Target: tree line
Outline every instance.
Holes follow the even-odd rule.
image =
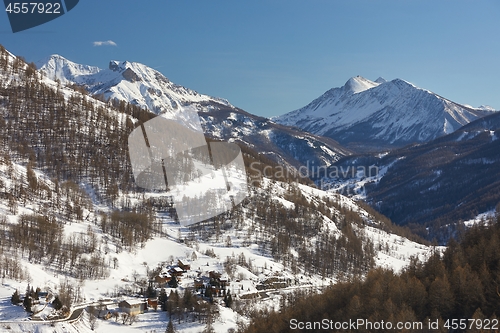
[[[130,250],[139,245],[143,245],[155,233],[159,232],[150,204],[137,193],[137,203],[132,204],[130,200],[118,200],[119,195],[136,191],[128,158],[127,135],[134,127],[133,121],[146,121],[151,117],[148,112],[130,104],[113,101],[103,103],[84,93],[84,89],[75,86],[70,96],[65,96],[60,81],[53,85],[42,80],[42,74],[36,71],[34,64],[28,64],[20,57],[14,57],[0,46],[0,74],[3,79],[0,83],[0,162],[7,182],[0,180],[0,198],[7,202],[10,214],[18,216],[17,223],[12,223],[2,217],[0,221],[0,252],[13,257],[24,256],[31,262],[44,264],[82,279],[106,277],[112,260],[109,246],[96,235],[100,227],[111,235],[117,244],[115,251]],[[87,232],[64,237],[63,232],[65,224],[84,221],[93,222],[95,227],[89,228]],[[94,214],[93,220],[89,220],[90,213],[94,211],[93,200],[107,204],[114,208],[110,214]],[[21,279],[26,276],[21,268],[8,264],[2,275]],[[19,207],[30,206],[33,212],[19,215]],[[50,179],[37,177],[35,170],[42,171]],[[91,198],[80,184],[85,184],[95,197]]]
[[[338,322],[360,319],[364,319],[373,322],[424,322],[439,320],[440,325],[438,330],[431,330],[425,325],[420,329],[408,329],[403,332],[448,332],[453,331],[445,326],[448,319],[496,320],[500,310],[500,254],[498,250],[500,243],[500,217],[490,221],[490,226],[481,225],[471,228],[459,242],[452,240],[443,255],[436,251],[425,263],[414,259],[408,267],[398,274],[390,270],[379,268],[370,271],[364,279],[356,279],[330,286],[324,293],[302,297],[276,311],[265,310],[255,313],[252,322],[245,332],[292,332],[289,321],[294,318],[300,321],[320,321],[324,318]],[[473,325],[464,330],[458,329],[453,332],[486,332]],[[360,329],[359,332],[370,332],[370,329]],[[390,332],[394,330],[383,329],[379,332]]]

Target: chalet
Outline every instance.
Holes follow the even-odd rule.
[[[172,276],[169,272],[163,271],[155,277],[155,282],[156,282],[161,286],[163,286],[170,281]]]
[[[257,291],[258,290],[275,289],[287,288],[286,287],[290,286],[292,280],[283,278],[276,277],[272,277],[264,280],[256,286]]]
[[[156,299],[148,298],[147,302],[148,306],[153,308],[156,312],[158,305],[158,299]]]
[[[181,268],[185,272],[191,269],[190,264],[188,261],[182,259],[178,259],[177,266]]]
[[[268,289],[270,288],[266,285],[262,284],[258,284],[257,283],[256,288],[259,291]]]
[[[120,309],[120,311],[124,312],[130,315],[136,315],[144,313],[144,311],[147,311],[147,304],[145,301],[141,300],[123,300],[125,301],[121,301],[118,305]]]
[[[217,271],[211,271],[209,272],[209,276],[211,283],[211,284],[223,289],[229,286],[229,280],[228,276]]]
[[[194,287],[196,290],[200,289],[205,288],[209,285],[210,281],[211,280],[207,277],[205,276],[201,276],[194,279]]]
[[[225,287],[229,286],[229,279],[227,275],[225,274],[223,275],[219,278],[219,283],[221,288],[227,288]]]
[[[211,293],[213,297],[222,297],[223,293],[225,289],[218,286],[211,286]]]
[[[194,279],[194,288],[197,290],[203,288],[204,288],[204,283],[203,279],[199,277]]]
[[[170,275],[178,277],[178,276],[182,276],[182,275],[184,272],[184,270],[178,266],[174,266],[170,268],[168,272]]]

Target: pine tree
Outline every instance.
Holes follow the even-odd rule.
[[[435,310],[442,316],[447,317],[450,313],[453,307],[454,301],[454,296],[447,278],[445,275],[443,278],[439,277],[434,280],[431,284],[429,290],[428,296],[429,300],[429,306],[431,310]]]
[[[178,283],[177,279],[175,275],[173,275],[171,279],[168,283],[171,288],[176,288],[178,287]]]
[[[157,296],[157,292],[156,291],[153,287],[152,285],[149,285],[146,292],[148,298],[155,298]]]
[[[24,298],[23,305],[26,311],[27,312],[31,313],[32,311],[32,300],[30,296],[27,296]]]
[[[162,289],[159,296],[159,302],[161,306],[161,310],[164,311],[168,310],[167,309],[167,303],[168,297],[164,289]]]
[[[58,296],[56,296],[53,301],[52,304],[54,308],[54,309],[59,310],[61,309],[63,305],[61,301]]]
[[[208,298],[211,298],[212,296],[212,290],[211,286],[208,286],[205,290],[204,296]]]
[[[215,333],[215,331],[213,327],[213,317],[212,310],[210,309],[208,309],[207,316],[207,322],[205,327],[202,333]]]
[[[167,328],[165,332],[166,333],[175,333],[176,331],[171,320],[169,320],[169,322],[167,326]]]
[[[17,289],[16,290],[12,296],[11,299],[11,303],[15,305],[18,305],[21,301],[19,293]]]
[[[229,291],[226,295],[225,299],[225,303],[226,307],[231,308],[233,300],[232,299],[231,293]]]
[[[30,295],[33,301],[34,300],[38,300],[39,298],[38,299],[38,294],[33,288],[32,286],[30,290]],[[38,287],[37,290],[39,289]]]
[[[186,289],[183,296],[183,306],[187,308],[190,308],[192,305],[193,300],[193,296],[192,292],[188,289]]]

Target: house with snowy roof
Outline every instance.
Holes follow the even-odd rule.
[[[136,315],[144,313],[147,309],[147,303],[143,300],[124,300],[118,303],[120,311],[126,313],[130,315]]]
[[[191,269],[190,262],[184,259],[178,259],[177,266],[184,270],[185,271],[187,271]]]

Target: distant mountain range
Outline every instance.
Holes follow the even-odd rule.
[[[499,209],[500,196],[500,113],[495,113],[470,123],[451,134],[423,144],[417,144],[382,154],[370,153],[345,157],[331,168],[346,168],[350,166],[377,166],[380,171],[378,176],[366,177],[346,173],[347,177],[337,180],[341,186],[364,188],[366,201],[397,224],[404,225],[411,225],[413,230],[424,236],[437,239],[443,243],[454,233],[459,222],[475,218],[479,214]]]
[[[137,105],[154,113],[168,118],[180,108],[186,106],[195,107],[202,119],[202,125],[207,136],[231,142],[239,142],[252,148],[269,158],[292,169],[298,169],[304,165],[327,166],[352,152],[342,147],[332,139],[305,132],[292,127],[274,123],[266,118],[253,115],[234,106],[224,99],[201,94],[195,91],[173,83],[158,71],[139,63],[111,61],[107,70],[92,66],[77,64],[59,55],[53,55],[35,64],[50,79],[59,80],[61,84],[82,86],[92,95],[100,95],[107,99],[115,99]]]
[[[359,151],[373,150],[378,151],[404,146],[408,144],[426,142],[450,133],[471,122],[494,112],[493,108],[485,107],[475,108],[453,102],[430,91],[419,88],[412,84],[401,79],[386,81],[381,78],[374,81],[358,76],[349,79],[343,87],[331,89],[304,107],[273,119],[277,123],[296,127],[314,134],[330,137],[349,148]]]
[[[498,179],[500,142],[500,114],[488,107],[475,108],[459,104],[400,79],[389,81],[380,78],[374,81],[357,76],[349,79],[343,87],[333,88],[303,108],[272,119],[256,116],[239,109],[226,100],[201,94],[173,83],[159,72],[139,63],[111,61],[108,69],[76,64],[55,54],[37,65],[50,79],[58,79],[62,84],[83,86],[90,94],[132,103],[164,117],[168,117],[182,107],[189,105],[197,109],[207,136],[217,139],[240,143],[289,168],[299,169],[303,165],[314,168],[328,166],[332,168],[363,165],[374,165],[385,172],[374,179],[343,179],[340,183],[363,184],[367,202],[398,224],[409,224],[422,235],[429,237],[428,230],[436,236],[441,224],[467,219],[494,207],[500,200]],[[440,235],[440,239],[445,240],[448,235]],[[424,225],[427,231],[419,230]]]

